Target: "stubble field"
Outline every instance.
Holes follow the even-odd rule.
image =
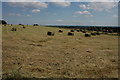
[[[8,25],[2,27],[2,48],[3,50],[2,55],[2,59],[3,77],[10,76],[20,76],[30,78],[36,77],[37,78],[52,78],[50,77],[57,78],[118,78],[118,36],[110,35],[103,35],[105,34],[89,37],[84,37],[84,33],[80,32],[74,32],[75,36],[68,36],[67,33],[71,30],[69,29],[62,29],[63,33],[58,32],[59,28],[48,27],[42,26],[28,26],[24,29],[19,25],[14,25],[12,26]],[[54,36],[50,36],[46,35],[47,31],[51,31],[56,33],[55,34]],[[17,31],[11,31],[11,27],[12,29],[13,27],[17,28]]]

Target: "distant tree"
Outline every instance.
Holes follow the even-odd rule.
[[[2,24],[6,25],[8,23],[4,20],[0,20],[0,24]]]

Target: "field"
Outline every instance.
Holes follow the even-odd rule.
[[[3,77],[10,76],[18,77],[20,76],[30,78],[34,78],[32,77],[39,78],[89,78],[118,78],[118,36],[112,35],[107,35],[103,34],[90,37],[85,37],[83,32],[74,32],[75,36],[68,36],[67,33],[71,30],[69,29],[62,29],[63,33],[58,32],[59,28],[48,27],[42,26],[28,26],[24,29],[19,25],[14,25],[12,26],[8,25],[2,27],[2,50],[3,48],[2,57]],[[56,33],[55,34],[54,36],[50,36],[46,35],[47,31],[51,31]],[[12,29],[13,27],[17,27],[17,31],[11,31],[11,27]]]

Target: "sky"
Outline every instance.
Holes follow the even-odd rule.
[[[2,2],[2,19],[6,20],[9,24],[31,24],[38,23],[40,25],[98,25],[118,26],[118,4],[113,2]]]
[[[0,1],[5,2],[116,2],[120,1],[120,0],[0,0]]]

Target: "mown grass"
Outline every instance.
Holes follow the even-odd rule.
[[[8,25],[2,27],[3,53],[2,58],[3,56],[3,73],[8,73],[13,72],[12,78],[13,77],[17,76],[16,75],[20,76],[20,74],[21,74],[30,78],[36,77],[37,78],[52,78],[50,77],[59,78],[107,78],[117,78],[118,76],[118,68],[117,70],[118,64],[118,36],[106,35],[100,35],[89,37],[84,37],[84,33],[80,32],[74,32],[75,36],[68,36],[67,33],[71,30],[67,29],[62,29],[63,33],[58,32],[59,28],[48,27],[42,26],[24,26],[27,28],[23,29],[21,25],[14,25],[12,26]],[[49,31],[55,32],[55,36],[50,36],[46,35],[48,30]],[[21,66],[22,66],[20,73],[15,71],[12,71]],[[11,31],[11,27],[12,29],[13,27],[17,28],[17,31]]]

